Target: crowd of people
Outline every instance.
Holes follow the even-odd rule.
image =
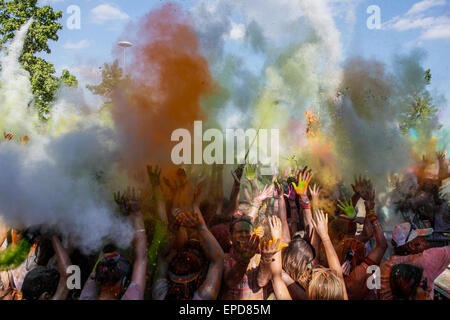
[[[258,167],[248,164],[240,165],[231,173],[234,180],[229,197],[223,195],[223,168],[216,164],[208,178],[189,178],[185,170],[180,168],[172,180],[162,176],[160,167],[148,167],[148,186],[139,190],[132,188],[114,194],[118,210],[129,218],[135,232],[131,248],[119,248],[111,243],[100,244],[102,248],[97,254],[86,254],[58,232],[40,232],[38,227],[19,230],[3,226],[0,232],[0,260],[16,255],[25,247],[26,257],[11,269],[0,271],[0,299],[9,300],[117,300],[276,300],[397,300],[434,299],[434,280],[450,265],[450,247],[446,241],[430,242],[436,221],[450,223],[449,204],[438,191],[450,178],[446,154],[438,154],[439,171],[437,175],[424,174],[424,166],[419,166],[407,191],[400,192],[402,181],[391,189],[402,197],[390,197],[391,203],[381,202],[369,178],[357,178],[352,186],[353,196],[344,200],[338,190],[322,189],[309,168],[290,168],[283,173],[272,177],[258,176]],[[400,217],[406,211],[420,218],[394,225],[391,233],[386,231],[388,217],[383,213],[387,207]],[[78,266],[81,272],[78,286],[70,287],[71,277],[70,266]]]

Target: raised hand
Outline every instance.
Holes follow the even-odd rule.
[[[280,219],[276,216],[272,216],[271,220],[269,217],[269,223],[272,236],[275,239],[281,239],[282,235],[282,224]]]
[[[355,209],[351,201],[347,201],[341,202],[343,201],[338,201],[338,208],[343,211],[345,216],[351,218],[353,218],[355,215]]]
[[[261,238],[263,237],[265,233],[263,228],[262,227],[258,227],[254,229],[254,233],[260,237]]]
[[[288,194],[285,194],[283,195],[287,197],[289,201],[295,201],[296,194],[295,190],[293,186],[289,186],[288,189],[289,190]]]
[[[298,195],[305,195],[312,177],[314,175],[309,171],[305,170],[307,167],[303,170],[304,171],[299,173],[298,178],[298,183],[292,182],[292,184],[295,190]]]
[[[160,186],[160,182],[161,168],[158,167],[160,166],[155,166],[154,171],[152,166],[147,166],[147,172],[149,179],[150,183],[155,187],[156,187]]]
[[[261,203],[265,200],[271,198],[273,195],[273,185],[269,186],[266,185],[264,188],[254,200],[255,201],[259,203]]]
[[[10,141],[14,139],[14,134],[10,133],[8,133],[4,132],[4,136],[5,140]]]
[[[365,200],[367,200],[373,188],[372,184],[370,180],[366,178],[362,178],[360,175],[360,177],[355,179],[355,185],[352,184],[352,187],[355,193],[360,196]]]
[[[310,192],[312,197],[312,199],[314,202],[318,202],[320,194],[321,189],[320,189],[319,185],[315,184],[314,184],[313,188],[309,187]]]
[[[287,245],[281,243],[281,239],[279,238],[273,238],[267,242],[265,241],[262,245],[261,247],[262,259],[265,263],[271,263],[273,260],[273,256],[283,248],[287,246]]]
[[[322,239],[327,238],[328,236],[328,214],[324,214],[322,210],[315,210],[314,218],[312,221],[312,223],[317,233],[320,237]]]
[[[256,164],[252,164],[248,163],[246,167],[246,176],[248,180],[254,180],[256,176],[257,165]]]
[[[239,251],[240,257],[244,260],[250,260],[257,252],[259,248],[260,244],[260,238],[258,235],[254,234],[244,243],[240,244],[241,247]]]
[[[198,211],[194,211],[190,212],[178,212],[176,219],[179,224],[187,228],[197,228],[203,225],[204,223],[203,217],[202,217],[200,212]]]
[[[279,182],[278,179],[275,178],[273,182],[274,190],[274,192],[273,197],[277,199],[278,199],[283,196],[283,191],[282,186]]]
[[[141,208],[141,206],[139,198],[139,192],[136,192],[135,188],[129,187],[128,187],[126,193],[125,191],[122,195],[119,190],[117,193],[114,193],[114,199],[116,203],[117,203],[119,207],[121,212],[126,215],[132,214],[140,212]]]
[[[240,164],[234,171],[231,171],[233,177],[236,183],[240,183],[243,173],[245,166],[244,164]]]

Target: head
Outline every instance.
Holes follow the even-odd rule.
[[[41,300],[50,299],[55,293],[57,289],[60,276],[59,272],[57,270],[48,268],[42,266],[38,266],[27,273],[24,279],[22,287],[22,295],[25,300]]]
[[[302,287],[307,288],[307,284],[309,280],[310,272],[310,263],[314,260],[315,256],[315,251],[313,247],[308,242],[304,240],[299,236],[295,236],[291,241],[288,246],[282,250],[282,260],[283,270],[294,280],[299,283]]]
[[[390,287],[392,292],[393,300],[417,300],[426,299],[427,284],[425,279],[423,277],[423,269],[413,265],[405,264],[400,264],[392,267],[390,274]]]
[[[253,233],[253,225],[250,217],[246,216],[241,216],[233,221],[231,225],[232,246],[234,250],[240,252],[252,235]]]
[[[225,253],[227,253],[230,251],[232,244],[232,239],[231,234],[229,228],[226,224],[218,224],[210,228],[211,233],[212,233],[218,242]]]
[[[426,236],[432,235],[433,229],[419,229],[410,223],[406,222],[395,226],[392,235],[392,243],[394,247],[394,250],[397,255],[402,255],[417,254],[422,252],[429,248],[429,244],[426,238]]]
[[[103,256],[102,260],[98,262],[95,271],[95,279],[97,283],[102,289],[109,289],[109,291],[117,293],[117,297],[119,298],[119,294],[125,286],[126,281],[130,274],[131,270],[130,264],[127,260],[120,256],[115,247],[111,245],[106,245],[103,250]]]
[[[308,292],[308,296],[310,300],[344,300],[344,293],[345,287],[344,283],[334,270],[323,268],[313,269],[311,280],[309,284]]]
[[[204,255],[199,241],[191,239],[187,241],[183,247],[169,263],[169,276],[170,282],[167,299],[172,300],[187,300],[192,299],[194,292],[196,291],[203,281],[202,272],[207,264],[207,260]]]
[[[170,261],[169,266],[169,271],[176,275],[183,276],[199,272],[201,268],[206,261],[200,242],[198,240],[190,239],[184,245],[182,249],[177,252],[174,258]]]

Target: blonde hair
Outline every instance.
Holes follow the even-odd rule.
[[[335,271],[327,268],[318,268],[313,270],[311,280],[309,284],[308,296],[310,300],[344,300],[345,292],[344,284],[343,280],[339,277]]]
[[[313,247],[306,241],[299,237],[294,237],[289,244],[290,245],[282,250],[282,263],[283,269],[291,278],[302,286],[305,290],[308,288],[308,284],[311,278],[311,270],[308,265],[313,261],[315,255]]]

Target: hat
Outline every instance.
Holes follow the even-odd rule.
[[[392,234],[392,238],[395,242],[397,247],[401,246],[411,241],[420,236],[428,236],[432,234],[433,230],[432,228],[422,229],[418,229],[413,226],[408,222],[406,222],[395,226]]]

